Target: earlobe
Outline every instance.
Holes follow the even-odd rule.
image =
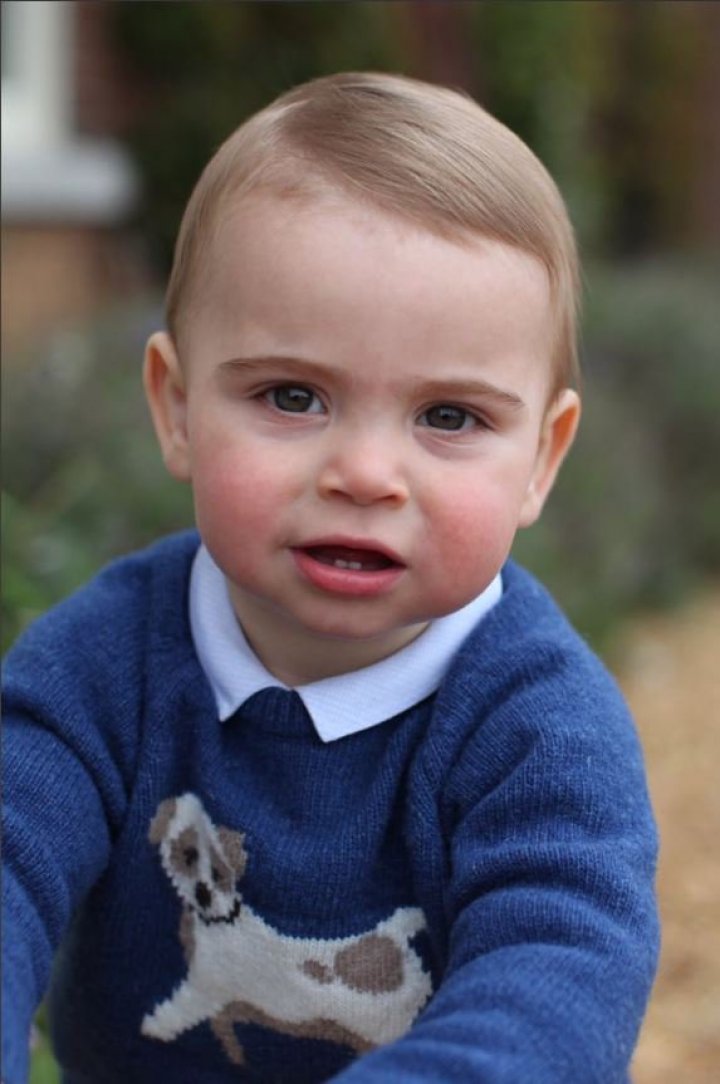
[[[581,409],[579,396],[573,389],[565,388],[556,397],[547,410],[543,424],[534,470],[521,511],[519,527],[528,527],[538,519],[563,461],[573,442],[579,422]]]
[[[164,461],[169,472],[178,480],[189,481],[191,476],[189,450],[187,434],[187,401],[184,377],[172,338],[165,332],[157,332],[151,336],[146,346],[143,376],[145,391]]]

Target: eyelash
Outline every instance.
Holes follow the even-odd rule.
[[[279,413],[292,415],[314,415],[327,413],[325,406],[317,393],[307,386],[288,382],[274,385],[261,391],[257,396]],[[449,403],[436,403],[422,411],[418,417],[418,423],[423,427],[442,433],[465,433],[474,429],[490,429],[490,425],[484,417],[466,408]],[[281,392],[298,392],[309,397],[309,402],[320,409],[296,410],[280,405],[277,398]],[[462,415],[462,424],[456,428],[430,425],[426,418],[434,411],[445,411],[457,417]]]

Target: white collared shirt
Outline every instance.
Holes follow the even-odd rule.
[[[302,700],[322,741],[329,742],[377,725],[418,703],[437,689],[457,650],[478,622],[502,596],[502,584],[499,573],[482,594],[458,611],[433,621],[426,630],[406,647],[371,666],[299,686],[295,690]],[[213,692],[220,721],[226,721],[254,694],[267,687],[288,688],[267,670],[249,646],[233,610],[224,576],[202,544],[195,556],[191,572],[189,604],[191,632],[198,657]]]

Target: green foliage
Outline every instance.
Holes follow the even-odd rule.
[[[26,623],[82,583],[111,556],[147,543],[159,534],[193,523],[189,490],[168,480],[158,452],[141,389],[141,362],[145,335],[160,322],[159,311],[149,308],[120,313],[83,332],[58,337],[53,350],[42,359],[9,366],[5,376],[3,402],[4,465],[2,578],[4,603],[3,644],[6,648]]]
[[[47,1024],[44,1004],[37,1015],[33,1032],[33,1046],[30,1071],[29,1084],[60,1084],[60,1073],[56,1062],[53,1056],[47,1032]]]
[[[673,603],[703,576],[717,573],[720,563],[720,498],[717,485],[720,439],[717,415],[720,404],[720,336],[717,329],[716,297],[719,268],[709,263],[658,262],[591,266],[587,272],[584,414],[578,439],[540,523],[517,541],[516,554],[551,584],[582,631],[601,647],[618,620],[630,610]]]
[[[60,1076],[59,1069],[46,1039],[42,1037],[32,1056],[29,1084],[60,1084]]]
[[[560,3],[555,0],[504,0],[474,5],[475,38],[480,54],[480,78],[484,102],[527,141],[549,168],[564,193],[583,242],[605,253],[639,252],[687,242],[689,200],[698,167],[697,108],[705,108],[698,81],[710,44],[704,40],[699,5],[586,2]]]

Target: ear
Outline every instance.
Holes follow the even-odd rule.
[[[166,836],[169,826],[176,812],[177,801],[174,797],[162,801],[158,807],[150,825],[148,836],[149,841],[155,845],[159,845]]]
[[[580,400],[578,394],[570,388],[564,388],[551,403],[546,412],[542,427],[534,469],[521,511],[519,527],[528,527],[538,519],[562,463],[574,440],[580,417]]]
[[[144,388],[164,461],[169,472],[178,480],[189,481],[191,476],[187,428],[187,396],[184,376],[172,338],[165,332],[157,332],[151,336],[146,346],[144,366]]]
[[[244,846],[245,834],[234,831],[224,826],[220,826],[217,831],[224,854],[232,868],[238,878],[243,874],[247,863],[247,852]]]

